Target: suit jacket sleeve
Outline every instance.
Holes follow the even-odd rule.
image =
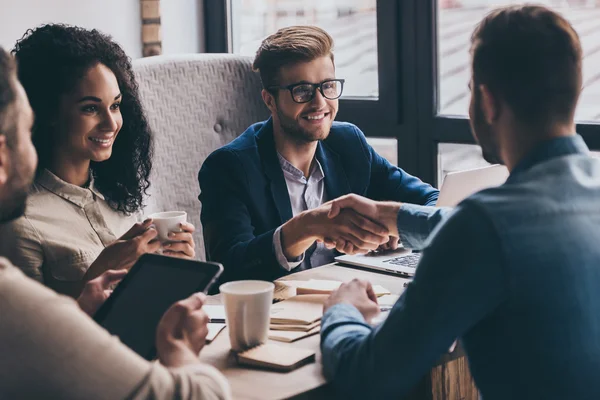
[[[199,198],[202,204],[201,217],[207,260],[223,263],[225,270],[221,281],[248,279],[274,280],[285,272],[279,265],[273,247],[273,235],[276,228],[255,236],[250,214],[246,200],[248,191],[258,189],[248,187],[249,184],[243,164],[235,153],[227,149],[220,149],[207,158],[199,173],[200,194]]]
[[[420,205],[434,206],[438,198],[439,191],[430,185],[423,182],[418,178],[409,174],[400,168],[393,165],[380,155],[368,144],[364,135],[357,127],[354,127],[371,165],[371,173],[369,186],[367,192],[367,197],[377,200],[382,200],[395,201]]]

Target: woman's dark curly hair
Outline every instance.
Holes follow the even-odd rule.
[[[48,24],[26,32],[16,45],[13,52],[18,62],[18,76],[27,93],[36,118],[32,133],[32,138],[39,157],[38,173],[50,165],[55,135],[53,123],[57,115],[60,97],[73,89],[88,70],[98,64],[106,65],[116,76],[122,96],[120,107],[124,123],[114,144],[112,155],[108,160],[96,163],[92,162],[90,167],[97,187],[105,197],[113,209],[130,214],[142,209],[144,196],[149,186],[149,176],[151,171],[152,135],[139,98],[139,91],[130,60],[121,47],[108,36],[97,31],[59,24]]]

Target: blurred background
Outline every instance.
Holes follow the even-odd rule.
[[[372,145],[390,161],[440,184],[447,172],[485,165],[476,146],[470,142],[465,121],[470,97],[467,85],[470,78],[469,56],[470,36],[476,23],[494,7],[520,3],[516,1],[471,0],[278,0],[161,0],[160,5],[160,37],[162,54],[195,53],[204,52],[212,47],[214,27],[225,29],[226,43],[222,50],[252,57],[262,40],[281,27],[298,24],[318,25],[328,31],[334,38],[337,76],[346,79],[341,110],[351,108],[358,111],[339,115],[350,119],[357,114],[356,124],[367,134]],[[112,35],[125,49],[132,58],[143,57],[141,34],[143,25],[139,0],[0,0],[0,45],[10,50],[27,29],[48,22],[62,22],[101,30]],[[585,55],[583,91],[576,118],[592,128],[600,119],[600,36],[600,0],[537,0],[537,4],[544,4],[562,13],[575,27],[581,38]],[[431,98],[431,116],[423,117],[421,103],[412,109],[412,98],[407,93],[406,83],[412,84],[416,80],[412,95],[416,104],[422,93]],[[423,78],[419,71],[423,63],[417,54],[425,53],[422,59],[434,63],[426,68],[436,76]],[[423,22],[432,27],[436,37],[425,36],[419,27]],[[395,121],[388,121],[386,116],[401,108]],[[412,48],[415,59],[405,56],[407,46]],[[393,110],[387,108],[388,99],[392,99]],[[406,34],[410,36],[413,42],[407,43]]]

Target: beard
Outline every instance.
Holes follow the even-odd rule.
[[[8,200],[3,202],[0,206],[0,223],[4,223],[9,222],[18,218],[24,215],[26,209],[26,205],[28,194],[27,188],[23,188],[15,191],[8,189],[9,193],[12,191],[13,193]]]
[[[0,223],[5,223],[16,219],[24,215],[29,191],[33,181],[34,171],[29,169],[26,163],[22,162],[26,157],[22,154],[14,153],[10,156],[12,160],[17,160],[16,170],[9,178],[3,190],[4,197],[0,202]]]
[[[495,142],[493,130],[492,126],[486,122],[484,114],[481,105],[481,100],[479,92],[475,90],[474,99],[474,112],[471,121],[471,129],[474,137],[482,150],[482,155],[485,161],[491,164],[503,164],[500,154],[498,146]]]
[[[287,116],[278,108],[277,111],[277,115],[283,132],[287,134],[288,137],[297,143],[304,144],[326,139],[329,133],[331,126],[331,122],[328,126],[313,132],[311,132],[301,127],[295,119]]]

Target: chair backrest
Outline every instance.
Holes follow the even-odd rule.
[[[153,171],[150,179],[151,185],[144,215],[159,211],[186,211],[190,222],[196,226],[195,238],[197,258],[205,260],[205,253],[200,216],[199,188],[197,177],[201,165],[210,153],[233,140],[251,124],[266,119],[269,113],[261,98],[261,85],[259,76],[251,70],[251,58],[225,54],[195,54],[189,55],[150,57],[134,61],[134,68],[139,85],[142,102],[154,135]]]

